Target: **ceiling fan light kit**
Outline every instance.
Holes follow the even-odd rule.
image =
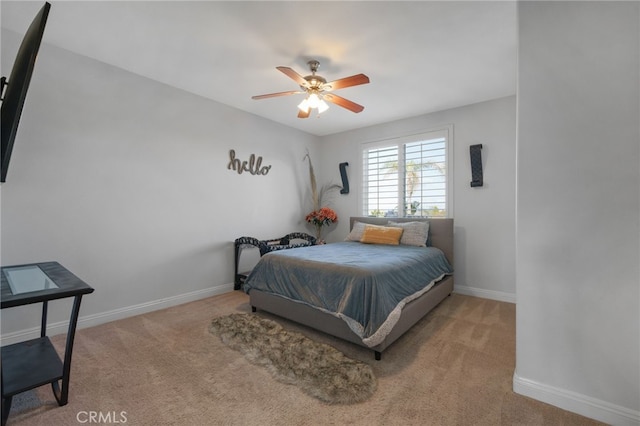
[[[298,118],[308,118],[312,109],[317,109],[319,115],[327,110],[329,106],[326,101],[330,102],[356,113],[361,112],[364,108],[363,106],[341,97],[328,92],[339,89],[369,83],[369,78],[363,74],[359,74],[329,82],[323,77],[316,74],[319,64],[317,60],[311,60],[307,62],[311,71],[311,75],[303,77],[291,68],[282,66],[276,68],[296,82],[300,87],[301,91],[289,91],[253,96],[254,100],[297,94],[306,94],[307,96],[298,106]]]
[[[308,113],[310,109],[317,109],[318,113],[322,113],[326,111],[329,107],[327,103],[324,100],[321,94],[319,94],[313,91],[297,106],[302,112]]]

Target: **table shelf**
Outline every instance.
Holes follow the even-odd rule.
[[[5,346],[1,348],[2,360],[3,396],[10,396],[59,380],[63,378],[63,364],[49,338],[47,336]]]

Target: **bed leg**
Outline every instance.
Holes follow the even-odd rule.
[[[258,309],[254,306],[251,306],[251,310],[254,314],[257,310]]]
[[[375,356],[375,360],[378,361],[382,360],[381,359],[381,352],[377,351],[374,351]]]

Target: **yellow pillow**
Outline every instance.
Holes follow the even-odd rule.
[[[360,241],[363,243],[377,244],[398,245],[403,232],[403,228],[397,227],[391,227],[372,225],[366,225],[362,237]]]

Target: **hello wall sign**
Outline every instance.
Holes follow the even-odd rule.
[[[270,170],[272,166],[270,165],[266,166],[262,166],[263,159],[260,155],[257,159],[255,154],[251,154],[248,161],[242,161],[236,158],[235,150],[231,149],[229,152],[230,160],[228,164],[228,169],[231,170],[237,171],[238,174],[242,174],[244,172],[248,172],[253,175],[267,175]]]

